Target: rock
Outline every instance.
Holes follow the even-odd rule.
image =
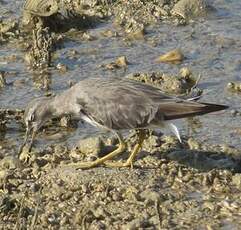
[[[31,45],[31,47],[29,51],[25,56],[25,61],[33,68],[40,68],[47,67],[50,65],[51,61],[53,45],[53,38],[50,32],[48,27],[44,28],[40,25],[33,29],[33,33],[32,37],[33,41]]]
[[[66,65],[62,63],[58,63],[56,67],[61,73],[66,73],[68,69],[67,65]]]
[[[9,156],[7,156],[3,158],[0,162],[0,169],[16,169],[20,164],[19,159],[15,158],[17,157]]]
[[[82,39],[86,41],[91,41],[95,40],[95,37],[89,33],[88,32],[84,32],[82,36]]]
[[[5,72],[4,71],[0,71],[0,88],[1,88],[5,87],[6,83],[5,76]]]
[[[201,146],[200,143],[197,143],[199,142],[192,138],[189,138],[187,142],[190,149],[191,150],[199,150]]]
[[[120,68],[127,68],[128,62],[126,57],[125,56],[121,56],[119,57],[113,62],[107,63],[109,64],[103,64],[99,66],[102,67],[103,67],[109,70],[112,70]]]
[[[144,229],[145,224],[146,220],[143,218],[139,218],[135,219],[130,222],[123,227],[123,229],[129,230]]]
[[[127,23],[125,27],[125,32],[126,32],[128,37],[132,39],[143,39],[144,37],[145,32],[145,28],[144,24],[136,21],[135,19],[131,18]]]
[[[109,37],[107,38],[113,37],[117,37],[120,35],[115,31],[114,31],[107,29],[109,30],[106,30],[100,33],[105,37]]]
[[[231,91],[232,92],[240,93],[241,91],[241,83],[239,82],[229,82],[227,85],[227,89]]]
[[[207,8],[208,8],[206,0],[181,0],[176,3],[171,11],[171,12],[173,15],[177,15],[185,19],[194,17],[206,14],[207,12]]]
[[[128,63],[126,56],[121,56],[117,58],[115,62],[117,66],[122,67],[127,67]]]
[[[5,169],[5,170],[0,169],[0,187],[2,187],[4,183],[4,180],[5,182],[7,175],[8,177],[8,170]]]
[[[100,137],[95,137],[91,138],[92,137],[84,139],[83,139],[78,142],[78,149],[82,154],[86,155],[97,156],[101,153],[104,148],[105,145],[103,141]]]
[[[16,30],[17,26],[17,22],[13,20],[8,20],[10,21],[3,21],[5,22],[0,21],[0,34],[5,34],[12,33]]]
[[[146,205],[154,205],[159,202],[160,202],[161,198],[160,194],[157,192],[153,191],[149,189],[144,190],[142,193],[141,191],[140,197],[144,200],[145,200]]]
[[[191,70],[187,67],[182,67],[184,68],[181,68],[179,72],[181,77],[185,78],[183,79],[188,79],[192,74]]]
[[[103,3],[94,0],[86,1],[76,1],[78,0],[71,1],[67,1],[63,0],[59,1],[53,0],[48,1],[46,0],[27,0],[24,6],[22,21],[23,26],[25,30],[31,29],[35,26],[36,22],[41,24],[45,27],[50,27],[50,31],[66,31],[72,28],[83,28],[83,26],[89,26],[96,22],[96,19],[108,15],[105,9]]]
[[[52,15],[58,12],[58,6],[57,1],[53,0],[26,0],[24,6],[24,11],[31,14],[38,16],[40,16],[47,17]]]
[[[223,151],[226,155],[231,156],[236,160],[239,161],[241,160],[241,150],[227,145],[228,144],[221,144],[220,146],[222,153]]]
[[[232,178],[232,183],[238,187],[241,188],[241,175],[237,173],[238,174],[233,175]]]
[[[182,53],[180,49],[176,49],[172,50],[163,55],[160,56],[157,60],[157,62],[162,62],[175,64],[179,64],[183,61],[184,57],[184,55]]]
[[[158,72],[153,72],[151,73],[138,73],[130,74],[126,76],[128,78],[140,81],[154,86],[159,88],[166,93],[172,95],[177,95],[180,97],[193,97],[200,96],[202,92],[196,85],[197,85],[199,79],[191,75],[188,77],[184,78],[181,76],[169,75],[164,73]]]
[[[6,127],[7,122],[6,118],[6,114],[2,112],[0,112],[0,132],[2,133],[6,132],[6,131],[7,125]]]

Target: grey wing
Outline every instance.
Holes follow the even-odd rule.
[[[82,93],[77,100],[77,103],[81,105],[82,110],[81,112],[88,116],[88,117],[101,125],[105,126],[111,129],[129,129],[146,127],[155,118],[158,111],[158,105],[154,99],[155,97],[160,99],[160,93],[155,92],[156,89],[152,87],[150,88],[145,85],[129,81],[121,80],[123,81],[115,81],[107,82],[101,81],[97,87],[94,82],[94,85],[91,85],[91,93],[86,85],[85,89]],[[150,97],[152,94],[153,98]]]
[[[118,99],[116,97],[111,99],[105,100],[100,100],[99,98],[93,97],[91,98],[91,102],[82,107],[83,109],[82,113],[83,113],[96,122],[101,125],[107,127],[110,129],[117,129],[115,130],[124,129],[128,129],[139,128],[147,126],[154,117],[157,112],[158,108],[154,106],[151,106],[141,100],[141,98],[127,97],[123,96],[122,98]]]

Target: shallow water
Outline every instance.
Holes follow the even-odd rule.
[[[116,29],[110,24],[101,24],[97,28],[89,30],[92,35],[96,36],[96,40],[83,42],[76,39],[65,42],[63,47],[56,52],[58,58],[55,60],[55,64],[60,63],[67,64],[69,70],[63,74],[54,69],[51,72],[51,91],[58,92],[68,87],[68,82],[72,80],[76,82],[83,78],[101,75],[124,76],[129,73],[137,72],[158,71],[169,73],[177,73],[181,67],[188,66],[196,74],[201,74],[202,78],[199,87],[205,90],[202,101],[230,105],[231,109],[235,109],[240,110],[240,95],[232,94],[225,89],[228,82],[240,80],[241,60],[240,54],[241,50],[241,27],[240,23],[241,17],[241,2],[238,0],[220,0],[212,2],[217,10],[211,12],[207,18],[202,18],[193,22],[186,26],[176,26],[169,24],[160,24],[147,29],[147,34],[144,40],[127,43],[122,37],[112,38],[105,38],[99,34],[107,29]],[[9,44],[0,46],[0,69],[8,72],[6,81],[9,83],[19,80],[24,80],[24,86],[18,86],[10,84],[0,91],[0,108],[22,108],[34,97],[42,95],[46,92],[35,87],[33,74],[28,70],[23,61],[23,54],[16,44]],[[217,114],[207,115],[199,118],[203,125],[193,136],[201,141],[217,144],[225,143],[237,147],[241,147],[240,134],[235,134],[234,128],[240,128],[240,117],[232,117],[230,111],[226,111]],[[186,57],[185,61],[180,65],[158,64],[154,61],[159,55],[177,47],[181,48]],[[7,18],[9,14],[18,17],[20,13],[19,9],[24,1],[0,1],[0,13],[2,13],[2,18]],[[124,69],[111,72],[99,67],[100,64],[112,62],[116,57],[125,55],[130,63],[126,71]],[[95,129],[87,125],[75,132],[71,132],[63,139],[69,144],[75,143],[82,137],[89,136],[99,132]],[[13,123],[9,125],[14,129],[9,129],[5,137],[17,140],[22,140],[22,134],[19,130],[17,125]],[[188,123],[184,120],[176,122],[181,131],[182,135],[188,135]],[[69,49],[73,49],[80,53],[77,59],[71,60],[66,55]],[[5,61],[3,57],[17,55],[16,60],[9,62]],[[50,141],[40,140],[40,143],[51,143]],[[151,45],[154,39],[155,46]]]

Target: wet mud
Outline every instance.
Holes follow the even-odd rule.
[[[71,163],[81,161],[92,160],[103,155],[108,150],[115,148],[113,140],[96,138],[82,141],[75,148],[69,149],[63,145],[53,145],[42,150],[34,149],[29,159],[25,164],[13,156],[6,156],[0,161],[1,189],[1,226],[7,229],[18,228],[34,229],[38,228],[101,229],[136,229],[140,228],[159,229],[183,228],[188,229],[218,229],[224,226],[232,226],[235,230],[240,222],[240,204],[241,186],[240,167],[241,151],[225,146],[211,146],[200,143],[196,140],[185,140],[182,146],[174,137],[151,134],[144,144],[143,149],[139,155],[133,169],[125,168],[119,169],[100,167],[88,170],[78,170]],[[128,151],[133,147],[134,135],[128,137]],[[119,160],[124,160],[127,156],[126,152]]]
[[[239,22],[241,5],[236,1],[176,0],[126,1],[122,0],[94,1],[70,1],[22,0],[20,1],[0,1],[0,175],[0,229],[7,229],[239,229],[241,222],[241,160],[240,55]],[[23,140],[25,131],[23,116],[25,105],[33,98],[39,96],[52,96],[76,83],[82,78],[99,75],[122,76],[156,86],[169,95],[185,98],[200,97],[204,101],[230,105],[230,110],[200,118],[190,118],[176,123],[181,126],[182,144],[174,136],[155,130],[150,131],[132,168],[110,168],[102,166],[87,170],[78,170],[78,162],[94,160],[105,155],[118,147],[118,140],[111,134],[102,132],[82,123],[76,124],[69,116],[49,121],[38,134],[32,152],[25,148],[18,158],[18,149]],[[125,132],[127,150],[115,160],[125,161],[135,144],[136,136],[134,132]]]

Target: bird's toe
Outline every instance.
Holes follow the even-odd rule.
[[[69,166],[77,168],[76,169],[76,170],[79,169],[88,169],[92,168],[96,166],[93,162],[79,162],[75,163],[71,163],[67,165]]]
[[[31,157],[31,155],[29,151],[29,149],[26,145],[26,148],[25,146],[19,155],[19,160],[25,164],[29,163],[29,161]]]
[[[105,162],[105,165],[108,167],[114,167],[112,168],[116,167],[120,168],[121,167],[128,167],[133,168],[133,166],[132,162],[122,162],[118,161],[112,162],[109,161]]]

